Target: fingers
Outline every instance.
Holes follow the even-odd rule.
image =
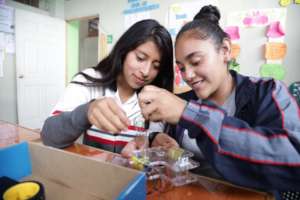
[[[157,110],[158,112],[158,108],[159,102],[157,98],[159,97],[159,92],[162,90],[159,88],[154,87],[156,86],[145,86],[143,90],[140,92],[138,97],[139,99],[139,106],[140,104],[142,114],[146,120],[156,121],[160,120],[160,119],[156,113]]]
[[[160,120],[156,118],[155,118],[157,110],[157,106],[154,105],[154,102],[151,102],[153,103],[149,103],[147,106],[143,106],[145,107],[141,109],[141,112],[143,116],[146,120],[155,121]],[[158,117],[159,118],[159,115]]]
[[[130,123],[130,122],[127,116],[126,115],[126,114],[117,104],[112,98],[111,101],[108,101],[108,104],[111,110],[115,116],[117,116],[121,124],[126,126],[126,129],[127,127]]]
[[[174,148],[175,147],[179,147],[178,143],[172,138],[169,139],[171,140],[166,141],[162,146],[167,149]]]
[[[153,85],[147,85],[143,87],[142,91],[148,91],[146,92],[151,91],[155,91],[153,92],[157,91],[155,92],[159,91],[163,90],[162,89]]]
[[[144,87],[140,93],[139,94],[138,99],[139,97],[139,102],[141,107],[150,103],[156,99],[159,93],[163,91],[163,89],[157,87],[152,85],[146,85],[148,86],[144,86]]]
[[[127,128],[125,127],[127,126],[123,126],[120,122],[120,120],[116,117],[118,116],[111,115],[107,113],[104,116],[101,112],[101,114],[98,114],[96,118],[98,127],[101,130],[113,133],[116,133],[121,131]]]
[[[137,145],[135,141],[132,141],[128,143],[127,144],[123,149],[121,152],[121,155],[124,157],[129,158],[133,156],[134,155],[134,151],[137,150]]]
[[[144,92],[140,92],[140,94],[138,96],[140,107],[142,108],[153,102],[155,100],[157,93],[158,92],[148,91],[142,91]]]
[[[106,98],[102,99],[96,100],[90,104],[88,112],[88,118],[90,122],[101,130],[102,130],[114,133],[122,131],[127,129],[129,122],[129,120],[124,112],[117,104],[112,98]]]
[[[177,124],[182,114],[187,103],[186,101],[178,97],[170,92],[166,90],[157,88],[153,86],[147,86],[140,92],[139,97],[139,102],[143,116],[148,120],[155,121],[165,121],[171,124]]]
[[[152,143],[152,147],[156,147],[160,146],[167,149],[174,147],[178,147],[179,146],[177,142],[173,138],[168,135],[164,133],[159,133],[154,139]]]

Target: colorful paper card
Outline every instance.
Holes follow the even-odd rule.
[[[268,23],[269,21],[269,20],[268,16],[263,13],[259,11],[257,11],[247,15],[243,20],[243,24],[246,26],[259,25],[264,25]]]
[[[279,21],[283,25],[285,24],[286,18],[287,9],[285,8],[272,8],[268,9],[256,9],[245,11],[241,11],[237,12],[229,13],[227,19],[227,25],[234,26],[232,25],[239,26],[240,28],[245,27],[263,27],[268,25],[272,22]]]
[[[166,25],[173,39],[175,39],[176,35],[183,25],[192,20],[194,16],[198,13],[201,8],[206,5],[213,5],[218,7],[220,1],[216,0],[205,0],[203,1],[199,1],[187,2],[183,1],[180,3],[175,3],[170,5],[169,8],[167,15],[166,21]]]
[[[228,34],[231,40],[238,40],[240,39],[239,28],[238,26],[228,26],[226,27],[225,27],[224,31]]]
[[[271,77],[278,80],[283,80],[285,76],[285,71],[282,65],[280,64],[263,64],[260,69],[260,73],[261,77]]]
[[[228,64],[229,69],[239,72],[240,70],[240,65],[241,64],[237,63],[236,59],[232,59]]]
[[[236,59],[240,53],[240,46],[237,44],[231,44],[231,58]]]
[[[291,4],[291,0],[280,0],[279,3],[280,5],[284,7],[287,6]]]
[[[181,73],[178,66],[176,64],[175,66],[175,85],[178,86],[186,86],[186,84],[183,79],[181,75]]]
[[[277,38],[282,37],[286,34],[285,33],[281,24],[279,21],[277,21],[270,23],[270,25],[268,26],[267,35],[266,33],[267,37],[272,38]]]
[[[275,60],[282,59],[285,57],[287,49],[287,45],[285,43],[281,43],[271,42],[265,44],[265,59],[271,60]]]

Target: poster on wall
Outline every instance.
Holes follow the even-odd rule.
[[[246,11],[234,12],[229,14],[227,19],[227,23],[232,26],[233,25],[239,26],[240,28],[245,27],[261,27],[269,25],[272,22],[279,21],[281,25],[282,24],[285,24],[286,16],[286,8],[271,8],[269,9],[255,9]]]
[[[89,19],[88,22],[88,37],[98,37],[98,33],[99,21],[99,17],[95,17],[97,18]]]
[[[126,30],[135,23],[139,21],[144,19],[148,19],[151,18],[150,13],[151,12],[145,11],[144,12],[134,13],[125,15],[124,18],[124,26]]]
[[[0,5],[0,32],[10,33],[14,33],[14,9],[10,7],[4,5]]]
[[[257,28],[261,27],[265,28],[265,37],[267,38],[267,42],[264,46],[264,53],[265,63],[257,70],[259,74],[254,74],[254,76],[260,75],[262,77],[271,77],[278,80],[283,80],[285,77],[285,69],[282,63],[287,51],[287,46],[284,42],[285,34],[285,23],[287,15],[287,11],[286,8],[269,8],[265,9],[253,9],[245,11],[241,11],[230,13],[228,14],[227,23],[227,27],[236,27],[245,31],[250,28]],[[226,31],[232,39],[234,37],[236,32],[232,30]],[[239,36],[237,41],[239,41],[240,37],[243,38],[243,35]]]
[[[144,19],[148,19],[151,18],[150,13],[150,11],[154,10],[159,8],[161,6],[157,3],[155,3],[143,0],[128,0],[128,7],[123,11],[124,19],[124,25],[125,29],[127,29],[132,25],[137,22]]]
[[[166,20],[167,27],[172,37],[174,38],[178,32],[181,27],[186,23],[192,20],[195,14],[197,14],[202,7],[206,5],[213,5],[219,7],[218,4],[219,6],[218,0],[202,0],[200,1],[194,2],[178,3],[170,5]]]

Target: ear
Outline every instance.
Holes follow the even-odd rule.
[[[221,51],[222,55],[223,53],[224,58],[224,62],[226,63],[230,61],[231,59],[231,43],[230,39],[226,38],[223,41]]]

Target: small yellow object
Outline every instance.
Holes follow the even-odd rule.
[[[139,158],[135,156],[132,156],[131,159],[133,168],[140,170],[143,170],[144,169],[144,165],[148,163],[148,160],[145,158]]]
[[[168,157],[173,160],[178,160],[179,158],[180,157],[181,157],[184,151],[183,149],[175,147],[176,148],[170,148],[168,151]]]
[[[300,4],[300,0],[295,0],[295,4]]]
[[[7,190],[5,192],[3,195],[3,199],[6,200],[26,200],[31,198],[38,194],[39,190],[40,192],[40,187],[37,183],[31,182],[22,182],[24,183],[20,183],[11,187]]]
[[[280,0],[279,4],[282,6],[285,6],[283,7],[287,6],[291,4],[291,0]]]

